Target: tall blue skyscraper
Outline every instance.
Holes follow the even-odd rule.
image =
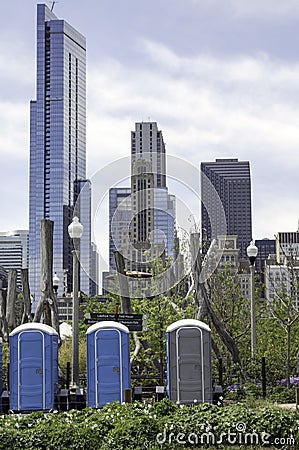
[[[58,293],[71,292],[71,254],[72,244],[69,239],[67,227],[72,220],[78,180],[86,180],[86,45],[85,38],[69,24],[63,20],[58,19],[46,5],[41,4],[37,6],[37,60],[36,99],[30,103],[30,188],[29,211],[29,264],[30,286],[34,299],[33,310],[40,296],[40,221],[46,218],[54,221],[53,270],[61,280]],[[90,225],[85,217],[85,225],[82,239],[85,241],[84,233],[90,233]],[[86,251],[91,252],[91,244]]]

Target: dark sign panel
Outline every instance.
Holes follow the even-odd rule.
[[[92,324],[96,323],[100,321],[116,321],[126,326],[131,331],[147,331],[147,326],[146,322],[147,316],[140,314],[117,314],[109,313],[111,314],[105,313],[92,313],[85,316],[85,324]]]

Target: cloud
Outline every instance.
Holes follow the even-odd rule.
[[[28,117],[29,113],[29,106],[19,102],[10,102],[0,101],[0,143],[1,153],[3,157],[26,159],[27,161],[28,155],[29,141],[28,134],[28,125],[29,121]]]
[[[138,40],[140,60],[132,64],[121,63],[112,58],[102,58],[100,62],[90,62],[88,67],[87,144],[88,176],[116,159],[130,155],[130,131],[134,129],[136,121],[155,120],[163,131],[168,153],[187,160],[197,166],[202,161],[213,160],[218,157],[234,157],[251,161],[255,228],[259,236],[271,235],[286,226],[286,216],[291,230],[297,225],[298,207],[297,194],[298,190],[299,138],[299,64],[275,59],[264,53],[258,53],[254,55],[218,56],[202,53],[192,57],[179,55],[168,47],[152,40]],[[7,101],[0,98],[0,148],[6,158],[20,158],[23,162],[23,172],[27,174],[29,153],[29,101],[20,102],[17,97]],[[18,77],[13,68],[12,72],[28,90],[31,76]],[[27,206],[27,190],[23,189],[23,202],[20,194],[21,204]],[[265,221],[265,217],[275,216],[275,220]],[[23,62],[13,64],[20,70]],[[290,202],[288,206],[284,201],[286,194]],[[2,179],[3,184],[7,183],[5,173]],[[0,59],[0,68],[4,63],[4,59]]]
[[[253,185],[253,209],[259,203],[258,214],[254,215],[259,236],[268,234],[261,213],[276,217],[276,221],[267,222],[270,236],[282,227],[282,220],[270,209],[279,202],[283,205],[281,182],[293,206],[293,212],[288,214],[291,230],[297,222],[298,201],[297,196],[298,189],[299,143],[299,65],[276,60],[264,54],[219,57],[203,54],[192,57],[180,56],[165,46],[153,41],[142,41],[143,58],[147,60],[146,66],[125,66],[112,60],[107,60],[101,65],[90,67],[89,107],[92,112],[89,139],[89,155],[100,164],[114,156],[126,156],[130,154],[130,130],[134,129],[134,122],[148,119],[155,120],[163,131],[168,153],[187,159],[196,165],[205,160],[213,160],[217,157],[234,157],[251,161]],[[269,204],[263,204],[262,189],[268,189]],[[103,149],[104,153],[94,148],[94,141]],[[97,126],[104,132],[96,134]]]
[[[18,92],[20,88],[24,89],[25,88],[31,87],[33,93],[34,83],[34,70],[35,68],[32,59],[33,55],[29,52],[25,45],[22,41],[11,41],[9,37],[6,38],[2,36],[3,42],[5,42],[1,49],[0,58],[0,82],[8,88],[9,86],[13,86],[15,92]],[[5,91],[2,90],[1,97],[5,96]],[[24,92],[22,92],[22,96],[24,99]],[[10,92],[10,99],[13,97]]]
[[[247,16],[254,17],[267,16],[277,18],[288,16],[292,17],[299,14],[299,5],[297,0],[286,0],[282,1],[272,0],[230,0],[229,2],[237,16]]]
[[[264,55],[254,57],[219,58],[203,55],[193,58],[179,57],[168,49],[156,43],[146,42],[144,48],[152,63],[151,70],[125,67],[108,61],[101,68],[91,69],[90,97],[89,104],[95,115],[108,115],[113,128],[122,117],[121,125],[122,137],[126,130],[122,126],[124,118],[126,126],[132,118],[131,130],[135,121],[145,120],[149,117],[160,122],[161,127],[170,127],[174,133],[174,151],[177,151],[178,143],[187,143],[203,147],[216,144],[233,149],[245,149],[245,145],[254,144],[249,152],[262,144],[272,148],[288,148],[293,151],[299,145],[298,124],[298,108],[297,103],[299,88],[299,65],[283,65],[278,61],[272,61]],[[110,146],[116,138],[111,134]],[[171,134],[164,137],[169,141]]]
[[[223,0],[210,0],[205,4],[203,4],[202,0],[189,0],[192,5],[204,9],[210,8],[214,10],[217,9],[226,10],[227,13],[231,13],[236,18],[247,17],[254,18],[269,17],[270,19],[277,18],[281,19],[287,17],[299,16],[299,5],[297,0],[286,0],[282,1],[274,0],[226,0],[224,3]]]

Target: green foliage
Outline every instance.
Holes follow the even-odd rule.
[[[166,399],[161,402],[151,405],[136,402],[131,404],[122,404],[116,403],[108,404],[100,410],[93,410],[88,408],[82,411],[72,411],[61,413],[34,413],[24,416],[18,415],[0,416],[0,449],[29,450],[54,450],[58,449],[109,450],[113,449],[120,450],[131,449],[144,450],[145,448],[155,450],[163,448],[168,449],[195,448],[225,448],[225,442],[217,444],[229,431],[239,433],[242,424],[243,430],[242,439],[248,433],[256,433],[260,438],[264,432],[272,438],[290,438],[298,435],[298,426],[295,413],[290,411],[272,407],[255,409],[248,408],[245,404],[230,405],[222,408],[209,404],[201,404],[194,406],[177,406]],[[191,435],[194,440],[195,433],[198,438],[198,445],[190,445],[187,438]],[[215,443],[207,445],[206,438],[213,436]],[[295,445],[286,448],[299,448]],[[265,447],[255,445],[256,449]],[[181,442],[185,436],[185,443]],[[241,445],[234,448],[243,448]]]
[[[141,340],[146,339],[150,346],[149,350],[142,350],[136,360],[136,364],[140,365],[142,368],[146,368],[147,372],[155,372],[155,367],[153,361],[162,359],[164,368],[166,363],[165,346],[166,346],[165,339],[167,327],[172,323],[183,318],[194,318],[194,307],[192,303],[192,299],[183,299],[175,295],[169,296],[161,294],[151,299],[144,298],[140,299],[132,299],[132,306],[134,313],[146,314],[147,318],[147,324],[148,330],[142,333],[137,333]],[[134,348],[133,341],[131,347]]]
[[[273,317],[266,301],[261,301],[258,283],[256,283],[256,318],[257,346],[255,357],[251,358],[250,331],[250,309],[249,300],[243,297],[240,281],[234,270],[227,265],[222,271],[216,271],[206,283],[212,306],[218,317],[237,344],[240,351],[241,367],[232,363],[231,356],[213,325],[207,321],[212,330],[213,348],[218,350],[217,354],[222,356],[224,385],[227,386],[236,382],[261,381],[261,357],[266,356],[267,381],[273,383],[287,376],[287,334],[278,317]],[[138,355],[134,360],[134,365],[139,367],[141,375],[151,374],[157,378],[137,380],[138,385],[154,385],[159,383],[159,371],[158,366],[162,360],[163,372],[166,366],[165,341],[166,328],[172,323],[183,318],[196,318],[197,311],[193,296],[186,298],[182,297],[179,290],[174,289],[170,292],[156,295],[149,298],[131,298],[132,313],[147,314],[148,331],[137,333],[139,340],[143,345],[146,340],[146,346],[142,345]],[[297,356],[299,345],[299,321],[294,320],[298,313],[292,309],[286,311],[285,305],[277,303],[275,307],[280,316],[286,319],[289,315],[293,322],[290,332],[289,376],[295,376],[299,371],[299,360]],[[81,309],[83,315],[93,313],[115,313],[115,307],[121,304],[119,295],[110,295],[106,303],[99,302],[97,296],[93,298],[84,297]],[[80,320],[79,327],[80,351],[80,371],[85,370],[86,340],[86,331],[89,325]],[[166,270],[170,263],[159,258],[152,262],[151,272],[155,275],[161,274]],[[63,368],[71,359],[71,345],[69,344],[60,350],[60,363]],[[218,376],[217,358],[213,357],[213,380],[217,380]],[[131,332],[131,350],[134,351],[135,343]],[[154,277],[150,292],[155,292]],[[282,300],[284,293],[282,289],[279,295]],[[287,298],[289,307],[291,301]]]
[[[8,367],[10,354],[9,343],[4,341],[3,340],[2,347],[2,375],[4,384],[6,382],[7,384]]]
[[[261,400],[263,396],[262,388],[261,384],[257,385],[253,383],[245,383],[238,385],[236,384],[233,389],[229,389],[225,394],[225,399],[248,403]],[[279,385],[267,385],[266,388],[266,397],[267,401],[277,403],[295,403],[295,387],[289,388],[285,386]]]
[[[147,341],[146,346],[142,346],[138,355],[134,360],[134,365],[139,367],[142,374],[152,374],[155,378],[138,381],[138,385],[154,385],[158,383],[159,377],[159,372],[157,366],[162,361],[164,371],[166,366],[165,342],[166,334],[166,329],[171,323],[184,318],[195,318],[195,311],[194,302],[192,297],[184,298],[178,294],[178,290],[174,289],[173,292],[162,294],[157,293],[155,297],[131,298],[132,313],[137,314],[147,315],[147,331],[142,332],[138,332],[138,337],[141,342]],[[84,315],[92,313],[115,313],[116,306],[119,306],[119,311],[121,314],[120,299],[117,295],[109,294],[107,302],[103,303],[98,301],[97,297],[92,298],[84,297],[84,301],[81,306],[81,310]],[[161,257],[153,261],[151,270],[153,275],[161,274],[170,264],[170,259],[162,263]],[[86,336],[86,331],[89,326],[84,323],[84,321],[80,321],[79,330],[80,342],[85,342]],[[131,350],[134,351],[135,344],[131,332]],[[151,290],[155,293],[155,286],[151,286]]]
[[[69,338],[62,342],[62,343],[59,349],[59,365],[62,371],[66,374],[67,362],[71,362],[72,360],[72,340],[73,339]],[[84,339],[80,339],[79,344],[79,373],[82,374],[86,374],[86,346],[85,337]]]

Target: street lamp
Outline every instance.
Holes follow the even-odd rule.
[[[250,279],[251,277],[250,286],[250,290],[251,312],[251,354],[253,358],[256,351],[256,326],[255,303],[255,295],[254,288],[255,280],[254,282],[255,268],[255,263],[258,252],[258,249],[255,244],[253,239],[250,244],[247,248],[247,255],[249,259],[250,263]]]
[[[68,227],[68,232],[70,237],[74,242],[74,250],[72,251],[73,257],[73,296],[72,319],[72,387],[75,388],[79,386],[79,344],[78,340],[79,336],[78,326],[79,310],[79,300],[78,296],[79,276],[79,256],[80,252],[79,247],[80,239],[82,235],[83,231],[83,225],[79,221],[78,217],[74,216],[72,223]]]
[[[53,289],[56,295],[57,295],[57,293],[59,285],[59,281],[60,281],[59,277],[58,277],[56,272],[55,271],[53,278]]]

